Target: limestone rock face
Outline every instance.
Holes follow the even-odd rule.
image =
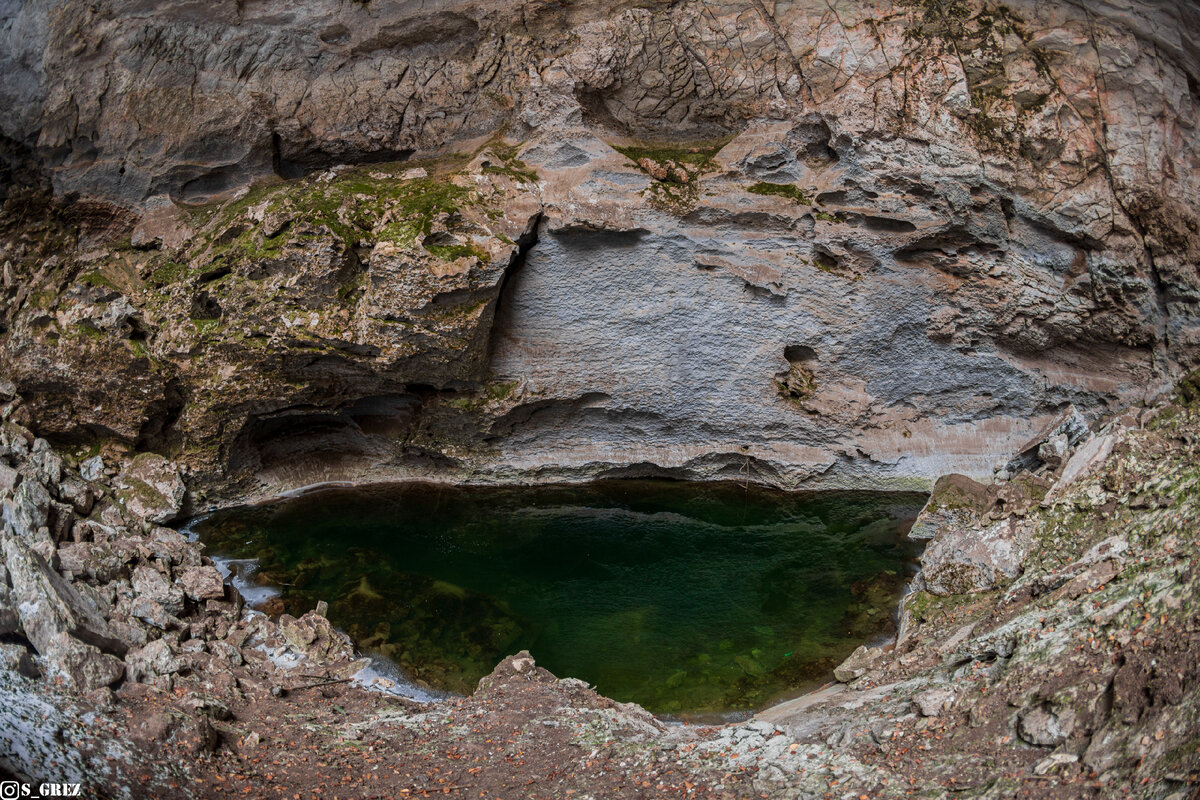
[[[1187,0],[1112,0],[1083,9],[1070,2],[968,0],[952,15],[929,3],[827,8],[825,4],[546,2],[413,4],[215,2],[203,6],[45,0],[0,9],[0,90],[5,180],[33,217],[10,215],[0,231],[3,296],[0,353],[40,433],[182,454],[196,489],[245,496],[327,480],[434,476],[486,480],[650,474],[753,479],[785,486],[923,486],[948,471],[985,479],[1028,439],[1073,407],[1082,421],[1162,389],[1200,347],[1200,99],[1200,11]],[[1069,455],[1054,437],[1031,457],[1061,465]]]

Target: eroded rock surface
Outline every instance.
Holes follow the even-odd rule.
[[[37,432],[67,441],[185,453],[192,485],[217,499],[366,476],[493,480],[644,474],[746,478],[787,486],[924,486],[949,471],[986,479],[1030,437],[1072,405],[1084,420],[1161,390],[1196,353],[1197,321],[1197,12],[1190,3],[959,2],[840,7],[762,4],[454,3],[436,10],[322,2],[278,9],[251,3],[143,8],[122,0],[93,4],[25,3],[6,11],[0,92],[13,110],[3,121],[12,210],[5,222],[2,349]]]

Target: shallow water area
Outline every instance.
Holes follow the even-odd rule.
[[[902,538],[926,498],[918,493],[826,492],[791,493],[740,484],[654,481],[607,481],[580,485],[475,487],[414,483],[365,488],[320,490],[267,505],[229,509],[194,522],[190,526],[215,556],[256,561],[252,582],[280,593],[274,607],[299,615],[326,599],[329,618],[364,650],[385,655],[408,677],[439,689],[466,693],[506,655],[525,649],[556,676],[581,678],[614,700],[637,702],[655,713],[688,716],[750,711],[822,678],[856,646],[892,632],[893,616],[914,551]]]

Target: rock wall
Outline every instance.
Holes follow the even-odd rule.
[[[6,154],[2,349],[37,432],[61,442],[178,453],[190,464],[192,485],[216,498],[277,491],[321,480],[424,476],[462,480],[556,479],[625,473],[748,478],[789,486],[925,485],[949,470],[981,477],[1070,403],[1089,417],[1156,392],[1195,359],[1200,330],[1197,10],[1188,2],[1031,2],[624,4],[361,3],[148,5],[141,2],[14,4],[3,9],[0,94],[13,110],[0,124]]]

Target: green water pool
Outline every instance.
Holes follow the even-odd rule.
[[[326,600],[330,621],[350,634],[361,649],[387,657],[411,680],[465,694],[506,655],[525,649],[557,676],[582,678],[613,699],[636,702],[659,714],[698,715],[752,710],[826,676],[855,646],[888,633],[914,551],[902,538],[926,497],[915,493],[827,492],[790,493],[737,484],[654,481],[605,481],[592,484],[494,488],[413,483],[352,490],[323,490],[276,503],[221,511],[191,524],[212,555],[257,560],[257,582],[278,588],[283,610],[298,615]]]

